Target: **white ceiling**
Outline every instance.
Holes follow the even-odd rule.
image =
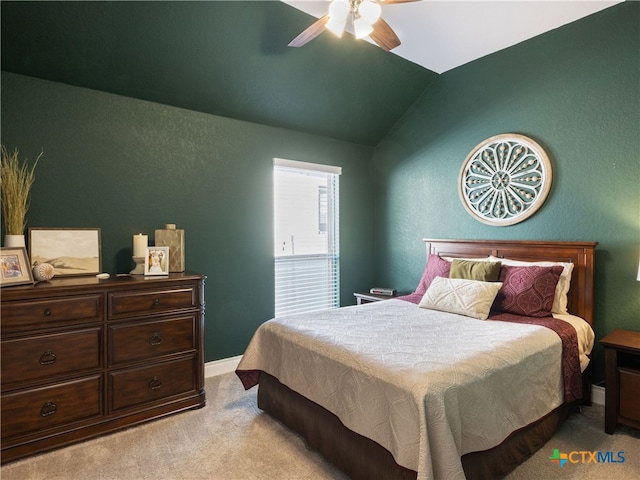
[[[394,30],[403,43],[391,52],[437,73],[441,73],[561,26],[621,2],[622,0],[458,0],[422,0],[417,2],[382,5],[382,17]],[[328,13],[329,0],[281,0],[317,18]],[[332,35],[329,31],[322,35]]]

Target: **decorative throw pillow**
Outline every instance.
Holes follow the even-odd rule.
[[[495,299],[492,310],[505,312],[532,317],[550,317],[555,294],[556,286],[563,270],[562,266],[545,267],[537,266],[521,267],[502,265],[499,280],[503,285]]]
[[[472,280],[435,277],[432,281],[419,304],[419,307],[459,314],[484,320],[488,317],[491,306],[503,283],[497,282],[484,282]]]
[[[482,281],[487,282],[493,282],[497,281],[500,273],[501,262],[476,261],[456,259],[453,259],[449,275],[449,278],[457,278]]]
[[[421,279],[414,293],[422,295],[426,292],[434,278],[438,276],[446,278],[449,277],[450,267],[451,269],[451,263],[434,254],[430,254],[424,271]]]
[[[515,266],[562,266],[563,270],[561,274],[556,287],[552,309],[552,313],[568,313],[567,302],[567,295],[569,291],[572,273],[574,266],[574,264],[570,262],[549,262],[545,261],[535,262],[531,262],[515,260],[490,256],[490,261],[501,261],[502,265]]]

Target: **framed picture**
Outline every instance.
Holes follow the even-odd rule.
[[[36,263],[49,263],[55,268],[55,277],[64,276],[95,275],[102,272],[101,243],[101,230],[97,228],[29,228],[29,256],[32,266]]]
[[[144,275],[169,275],[169,247],[158,246],[156,247],[148,247],[146,250]]]
[[[0,286],[3,287],[13,285],[34,284],[31,266],[28,260],[26,248],[22,247],[14,247],[6,248],[0,248],[0,262],[1,266],[0,281]]]

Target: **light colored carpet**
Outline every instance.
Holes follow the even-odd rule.
[[[300,438],[259,410],[256,405],[256,389],[245,392],[234,373],[206,379],[207,407],[189,411],[120,432],[5,465],[0,470],[2,480],[212,480],[303,480],[346,480],[346,476],[330,465],[314,452],[308,449]],[[595,406],[584,409],[584,413],[571,416],[552,440],[535,455],[508,476],[508,480],[551,479],[609,480],[640,478],[640,432],[620,427],[612,437],[603,432],[603,407]],[[556,447],[562,453],[573,451],[624,451],[625,462],[614,464],[566,464],[562,469],[548,460]]]

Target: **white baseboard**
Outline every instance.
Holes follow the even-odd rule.
[[[605,403],[605,388],[600,386],[594,385],[592,385],[591,396],[592,394],[592,403],[594,403],[600,405],[604,405]]]
[[[238,365],[243,355],[239,355],[239,356],[222,359],[205,363],[205,378],[207,378],[224,374],[234,372]]]

